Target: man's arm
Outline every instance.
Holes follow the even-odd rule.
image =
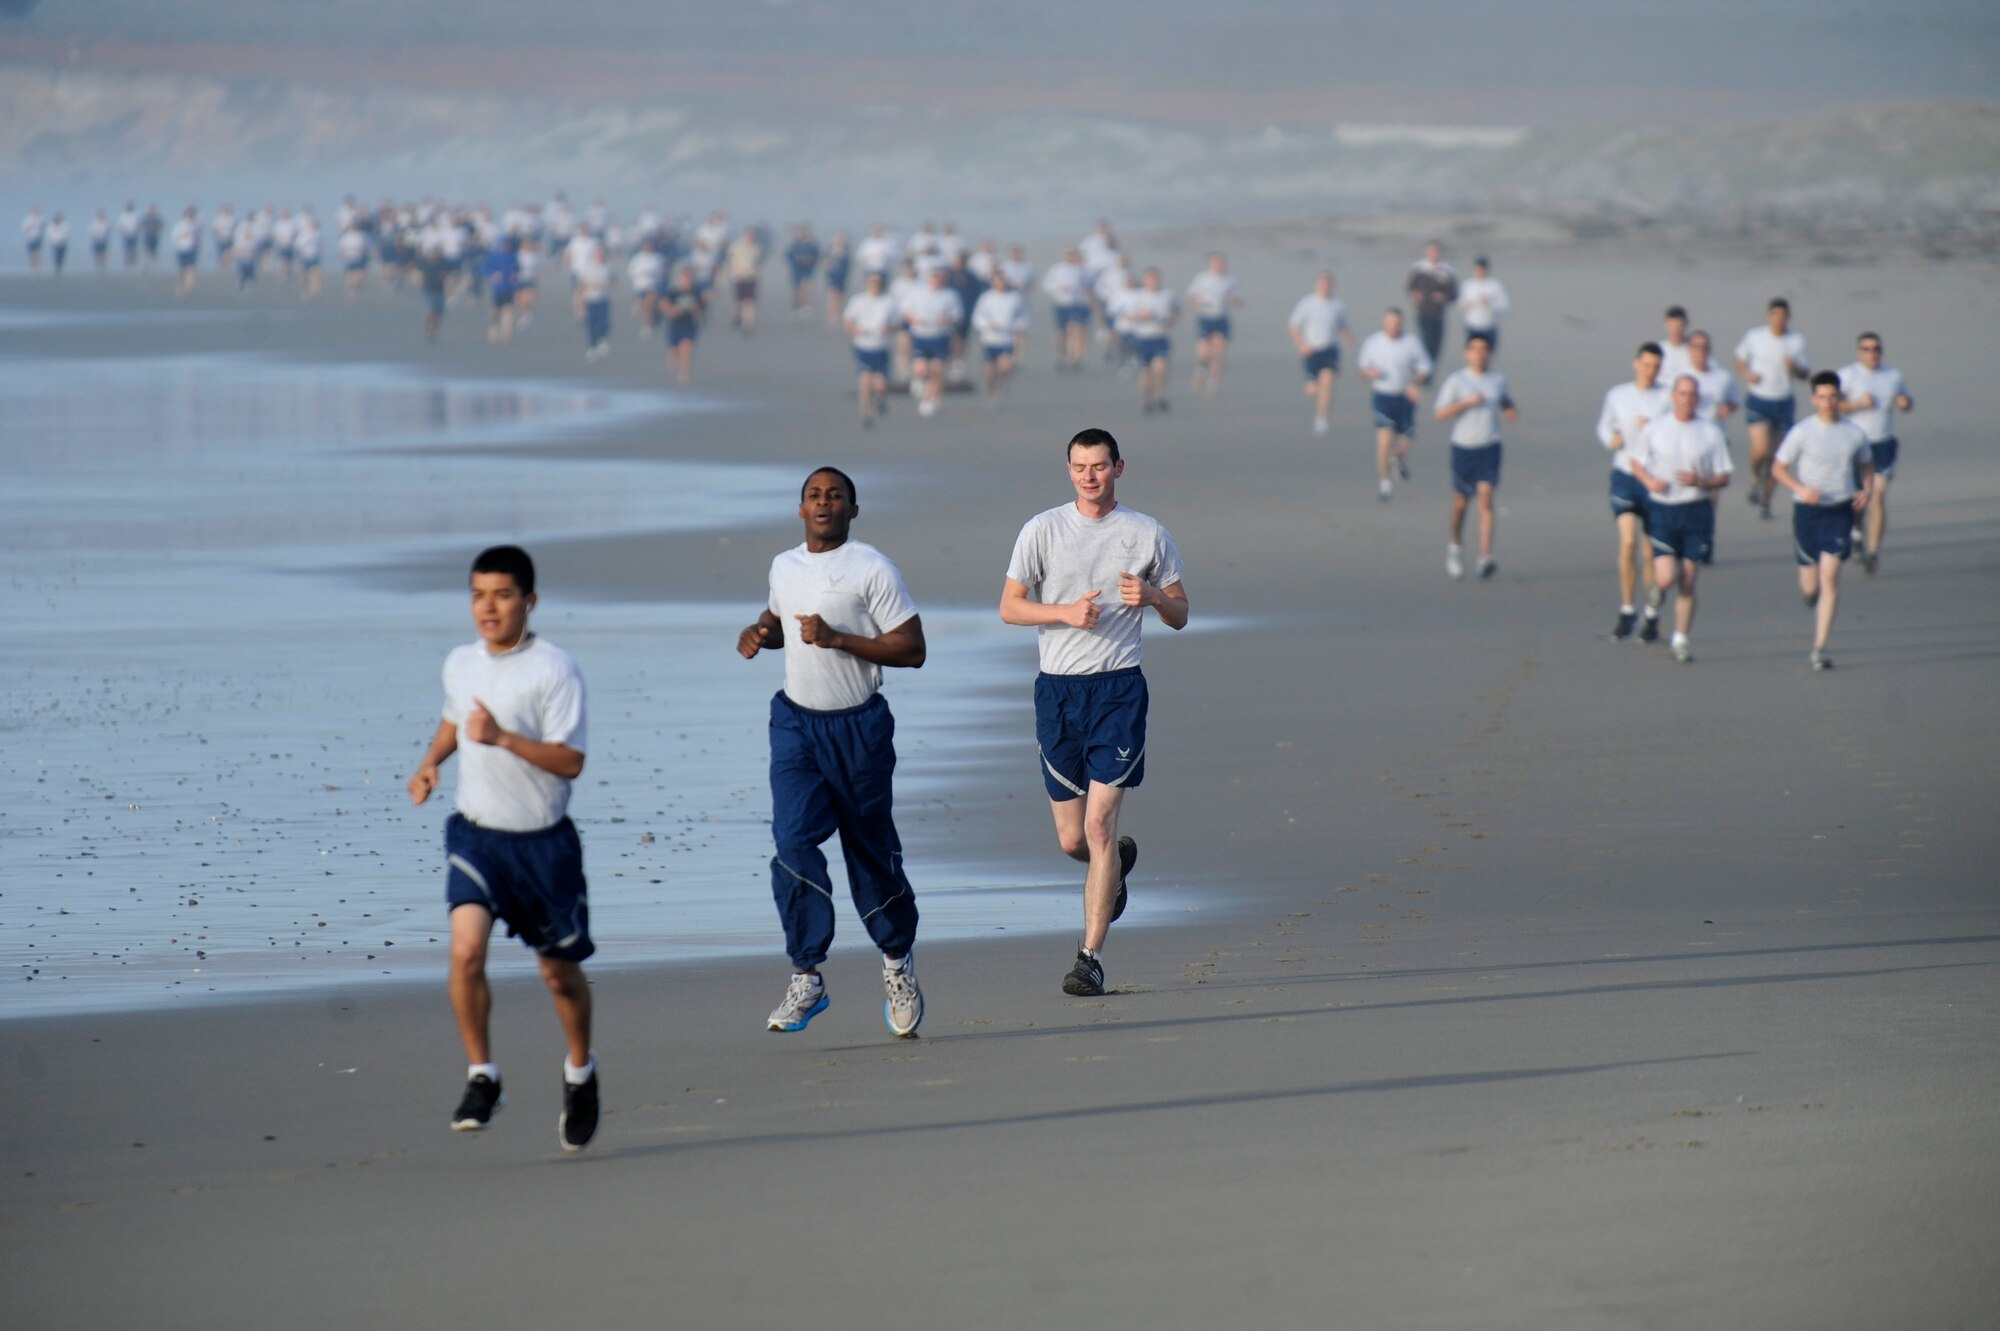
[[[1634,475],[1650,493],[1663,493],[1670,487],[1666,479],[1653,477],[1637,456],[1628,454],[1628,460]]]
[[[419,766],[408,782],[408,788],[413,805],[423,805],[434,791],[439,782],[439,766],[455,752],[457,745],[457,725],[446,719],[441,721]]]
[[[566,779],[574,779],[581,774],[586,760],[583,753],[566,745],[528,739],[500,727],[481,700],[475,697],[474,705],[461,729],[467,742],[493,745],[512,753],[539,769]]]
[[[1449,421],[1464,412],[1484,404],[1485,400],[1483,394],[1475,392],[1447,404],[1441,403],[1434,407],[1434,419],[1440,422]]]
[[[1047,624],[1061,624],[1087,629],[1094,627],[1102,610],[1095,602],[1100,593],[1094,589],[1072,603],[1045,604],[1032,600],[1025,585],[1009,577],[1004,583],[999,615],[1005,623],[1022,626],[1039,626]]]
[[[737,650],[746,659],[754,658],[761,649],[782,649],[785,645],[782,623],[775,614],[766,608],[755,623],[745,628],[739,635]]]
[[[795,616],[800,626],[798,634],[800,643],[830,650],[840,650],[877,666],[920,668],[927,658],[927,649],[920,617],[915,615],[894,629],[872,638],[837,630],[830,626],[817,614]]]
[[[1187,624],[1190,610],[1183,583],[1178,581],[1164,588],[1157,587],[1132,574],[1119,573],[1121,599],[1127,605],[1138,607],[1151,606],[1155,608],[1161,620],[1177,632]]]
[[[1789,466],[1782,459],[1774,459],[1772,466],[1772,474],[1774,479],[1792,493],[1797,500],[1811,505],[1819,502],[1820,494],[1817,488],[1804,486],[1795,478]]]

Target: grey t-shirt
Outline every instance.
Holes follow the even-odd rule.
[[[1172,537],[1158,521],[1121,504],[1103,518],[1088,518],[1072,502],[1036,515],[1020,530],[1006,577],[1027,587],[1032,600],[1045,604],[1070,604],[1095,588],[1102,612],[1094,628],[1087,630],[1057,623],[1037,627],[1041,671],[1054,675],[1083,675],[1140,665],[1143,608],[1123,604],[1117,575],[1127,571],[1163,589],[1182,580],[1182,563]]]

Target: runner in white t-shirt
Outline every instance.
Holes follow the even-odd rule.
[[[91,248],[94,268],[100,275],[107,271],[111,230],[111,223],[106,210],[98,209],[87,226],[87,237]]]
[[[1286,325],[1301,360],[1305,378],[1304,395],[1314,403],[1313,434],[1326,435],[1330,428],[1330,414],[1338,375],[1343,341],[1353,342],[1344,304],[1335,294],[1335,279],[1330,270],[1323,270],[1316,275],[1314,289],[1297,302]],[[1386,473],[1381,479],[1381,498],[1389,498],[1390,486]]]
[[[896,565],[874,547],[849,538],[858,503],[853,481],[839,468],[821,467],[805,478],[798,512],[806,528],[804,543],[777,556],[770,568],[768,602],[756,621],[740,632],[736,650],[746,659],[784,648],[784,683],[768,707],[774,853],[770,877],[793,973],[782,1001],[766,1020],[769,1031],[800,1032],[829,1002],[820,970],[836,933],[832,882],[822,843],[839,833],[853,905],[883,957],[884,1021],[897,1039],[914,1036],[925,1012],[912,955],[919,913],[893,819],[894,719],[880,691],[883,667],[921,668],[927,656],[923,627]]]
[[[1232,332],[1230,314],[1244,303],[1240,287],[1228,271],[1226,255],[1219,251],[1209,254],[1206,268],[1192,279],[1187,289],[1186,299],[1196,318],[1196,366],[1191,387],[1214,396],[1219,390],[1224,372],[1227,348]]]
[[[1686,364],[1680,373],[1692,376],[1698,383],[1701,391],[1696,413],[1703,419],[1709,420],[1724,428],[1741,406],[1741,394],[1734,375],[1712,359],[1712,339],[1705,330],[1696,330],[1688,335],[1686,343]]]
[[[451,931],[449,993],[469,1063],[466,1089],[450,1124],[455,1131],[482,1131],[504,1102],[500,1070],[492,1055],[489,1020],[492,998],[485,961],[496,919],[535,951],[567,1042],[558,1133],[564,1151],[580,1151],[593,1139],[599,1116],[597,1065],[591,1046],[592,994],[581,963],[593,953],[580,839],[567,811],[572,784],[584,768],[587,748],[584,680],[570,656],[529,630],[529,616],[536,603],[534,565],[525,551],[511,545],[487,548],[474,560],[470,577],[472,617],[481,640],[454,650],[445,663],[443,716],[408,789],[413,804],[424,805],[440,782],[440,766],[456,752],[460,760],[455,812],[446,823],[446,899]]]
[[[1025,297],[1015,289],[1005,273],[996,262],[991,273],[991,286],[975,300],[971,316],[972,329],[980,343],[985,364],[985,389],[988,406],[997,406],[1015,367],[1017,340],[1029,324]]]
[[[1773,460],[1773,478],[1793,494],[1793,534],[1801,595],[1816,614],[1814,645],[1808,661],[1815,672],[1831,668],[1833,661],[1825,654],[1838,602],[1838,574],[1851,551],[1853,522],[1868,508],[1873,490],[1873,460],[1865,433],[1858,424],[1841,416],[1843,393],[1839,374],[1824,370],[1810,378],[1815,416],[1796,424],[1785,436]]]
[[[1475,333],[1465,345],[1466,365],[1445,380],[1434,402],[1434,419],[1451,423],[1451,460],[1454,491],[1446,565],[1450,577],[1463,577],[1462,528],[1469,503],[1476,497],[1479,510],[1479,553],[1476,572],[1480,579],[1490,579],[1498,570],[1493,549],[1496,523],[1494,496],[1500,482],[1502,447],[1500,428],[1503,419],[1510,422],[1519,416],[1504,375],[1490,366],[1490,346]]]
[[[923,286],[906,294],[899,302],[899,311],[910,338],[912,383],[921,385],[918,413],[926,418],[936,413],[944,390],[950,355],[950,341],[964,314],[964,305],[958,293],[947,285],[948,272],[942,267],[934,267]]]
[[[1663,387],[1670,389],[1672,384],[1689,369],[1691,357],[1689,317],[1683,305],[1669,305],[1664,314],[1664,335],[1660,342],[1662,357],[1660,381]]]
[[[176,298],[185,297],[193,292],[197,274],[197,264],[201,233],[201,224],[197,209],[190,204],[170,230],[170,244],[176,260]]]
[[[1861,560],[1863,572],[1872,576],[1877,568],[1886,529],[1886,496],[1897,465],[1899,446],[1895,414],[1913,410],[1914,403],[1900,371],[1883,363],[1883,342],[1878,334],[1864,331],[1857,340],[1858,360],[1840,371],[1843,413],[1861,429],[1869,447],[1874,477],[1873,490],[1865,515],[1865,540]]]
[[[1770,504],[1773,488],[1771,461],[1778,444],[1794,424],[1794,403],[1791,380],[1811,377],[1805,338],[1789,328],[1790,306],[1783,297],[1768,301],[1766,325],[1746,331],[1735,351],[1736,368],[1744,383],[1751,472],[1748,499],[1766,521],[1771,518]]]
[[[1371,383],[1371,405],[1377,436],[1378,494],[1386,496],[1392,491],[1390,473],[1392,460],[1401,480],[1409,480],[1408,452],[1415,433],[1416,411],[1422,385],[1428,382],[1435,366],[1419,338],[1404,329],[1401,310],[1392,306],[1384,311],[1381,328],[1364,339],[1356,361],[1360,374]]]
[[[1067,468],[1076,500],[1038,515],[1025,524],[1015,543],[1003,588],[999,615],[1008,624],[1037,627],[1041,670],[1035,688],[1037,738],[1044,782],[1062,852],[1088,866],[1084,887],[1084,931],[1075,964],[1061,982],[1064,993],[1086,997],[1105,993],[1101,952],[1110,926],[1125,909],[1126,882],[1139,854],[1134,839],[1117,833],[1122,796],[1144,780],[1148,695],[1141,665],[1141,628],[1148,606],[1173,630],[1185,627],[1189,612],[1179,552],[1162,523],[1119,504],[1115,488],[1125,466],[1110,432],[1093,428],[1079,432],[1066,447]]]
[[[1467,336],[1479,333],[1485,334],[1493,351],[1497,352],[1500,336],[1499,329],[1500,317],[1512,308],[1505,286],[1491,274],[1491,262],[1487,256],[1481,255],[1474,259],[1473,276],[1460,285],[1456,301]]]
[[[45,243],[47,224],[39,206],[34,205],[25,216],[20,228],[27,254],[31,273],[40,273],[43,248]]]
[[[1080,249],[1072,247],[1064,251],[1060,261],[1050,267],[1042,280],[1042,290],[1049,300],[1056,334],[1056,368],[1061,371],[1081,369],[1088,347],[1091,293],[1089,276]]]
[[[873,428],[876,416],[887,414],[890,344],[900,322],[899,304],[885,290],[883,273],[871,270],[865,276],[863,289],[847,300],[843,313],[843,326],[850,337],[858,369],[857,400],[863,428]]]
[[[1690,635],[1696,606],[1697,570],[1712,560],[1715,524],[1715,494],[1730,482],[1732,465],[1720,427],[1697,416],[1700,387],[1691,375],[1682,375],[1671,388],[1671,413],[1648,420],[1630,447],[1632,474],[1647,491],[1647,527],[1655,574],[1648,596],[1649,623],[1668,590],[1676,590],[1675,629],[1670,646],[1675,660],[1685,665],[1693,660]]]
[[[1179,314],[1179,301],[1176,295],[1164,288],[1160,269],[1147,268],[1137,289],[1127,291],[1121,300],[1117,311],[1129,324],[1135,356],[1139,364],[1142,411],[1147,414],[1168,412],[1171,408],[1166,396],[1171,346],[1171,329]]]
[[[1648,514],[1646,489],[1633,470],[1634,447],[1647,422],[1666,416],[1671,406],[1669,391],[1658,382],[1663,350],[1658,343],[1646,342],[1639,347],[1632,364],[1633,380],[1613,386],[1605,395],[1596,431],[1600,444],[1613,455],[1608,498],[1617,533],[1616,575],[1621,601],[1612,636],[1615,641],[1625,641],[1633,632],[1637,615],[1635,601],[1646,567],[1645,533]],[[1657,613],[1662,599],[1649,590],[1641,640],[1650,643],[1658,639]]]

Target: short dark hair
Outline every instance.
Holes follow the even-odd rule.
[[[1635,357],[1650,354],[1664,359],[1664,350],[1658,342],[1649,340],[1641,343],[1638,348]]]
[[[1787,299],[1783,297],[1774,297],[1767,304],[1767,311],[1781,309],[1789,314],[1791,308]]]
[[[1469,333],[1465,341],[1468,347],[1475,342],[1485,344],[1490,351],[1492,343],[1491,335],[1487,332],[1475,330]]]
[[[1830,370],[1823,370],[1814,374],[1810,381],[1811,388],[1816,391],[1820,386],[1831,385],[1838,390],[1840,386],[1840,379],[1838,373]]]
[[[822,474],[831,474],[840,478],[846,489],[850,505],[858,505],[858,494],[853,480],[840,468],[829,465],[815,467],[801,483],[800,499],[803,503],[808,488],[813,477]]]
[[[483,573],[498,573],[510,575],[523,596],[533,595],[535,591],[535,569],[532,559],[524,549],[514,545],[499,545],[482,550],[474,559],[468,577]]]
[[[1857,339],[1857,345],[1872,341],[1877,343],[1878,347],[1882,345],[1882,340],[1878,333],[1870,331],[1863,331]]]
[[[1109,448],[1111,461],[1115,463],[1121,460],[1121,456],[1118,443],[1109,431],[1098,427],[1088,427],[1074,435],[1066,446],[1066,458],[1077,446],[1088,447],[1105,446]]]
[[[1680,319],[1684,321],[1689,317],[1684,307],[1678,304],[1668,306],[1662,318],[1669,319]]]

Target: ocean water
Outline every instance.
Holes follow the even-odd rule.
[[[8,485],[0,489],[0,543],[9,631],[0,641],[0,727],[9,757],[0,778],[0,1015],[235,998],[304,985],[437,980],[445,958],[440,839],[448,798],[412,809],[404,785],[437,719],[443,654],[472,636],[462,590],[405,593],[339,572],[495,542],[625,531],[715,528],[762,517],[797,484],[792,470],[756,465],[456,457],[452,450],[567,436],[736,404],[665,394],[442,380],[388,367],[325,367],[252,356],[181,359],[0,360],[0,419],[7,422]],[[755,605],[567,604],[554,592],[536,618],[537,629],[578,656],[591,686],[592,750],[571,809],[583,833],[601,965],[641,964],[722,952],[780,955],[769,893],[764,708],[782,673],[776,659],[742,662],[732,644]],[[1073,877],[1038,843],[1043,872],[965,861],[953,849],[962,774],[1001,761],[1033,762],[1027,699],[1034,645],[980,610],[927,609],[934,668],[890,679],[901,730],[898,814],[930,938],[1073,926]],[[531,969],[532,957],[514,945],[495,948],[497,970]],[[849,916],[841,946],[868,946]]]

